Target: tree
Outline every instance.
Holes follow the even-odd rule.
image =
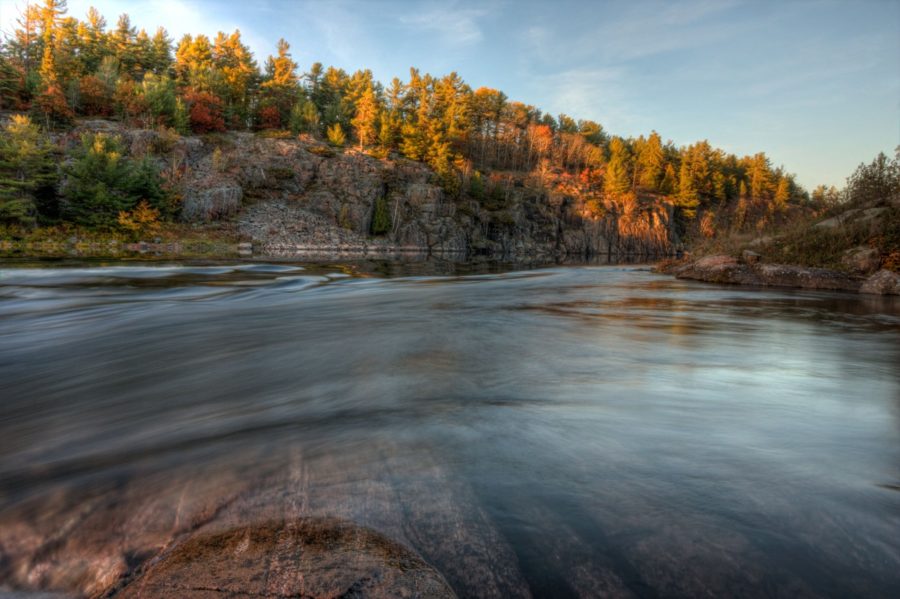
[[[164,214],[172,210],[171,203],[161,184],[158,168],[149,158],[137,161],[123,157],[121,142],[116,138],[101,134],[83,136],[82,145],[73,162],[64,168],[65,181],[61,188],[63,215],[66,219],[85,226],[110,229],[118,226],[120,212],[131,212],[142,201]]]
[[[690,161],[686,158],[682,160],[679,177],[679,190],[676,199],[675,205],[680,208],[683,215],[687,218],[694,218],[696,215],[696,210],[699,204],[699,196],[696,184],[696,179],[691,167]]]
[[[112,52],[119,62],[121,70],[133,78],[138,78],[140,74],[140,63],[135,42],[137,34],[136,30],[131,24],[129,15],[123,13],[119,18],[115,29],[110,33],[109,38]]]
[[[213,61],[212,48],[209,38],[204,35],[199,35],[195,38],[187,33],[181,40],[176,51],[174,67],[177,82],[180,86],[198,91],[213,92],[219,78]]]
[[[242,41],[240,31],[236,30],[228,36],[221,32],[217,34],[212,51],[213,61],[217,70],[221,73],[221,89],[219,95],[224,99],[226,119],[230,125],[246,127],[248,123],[251,111],[252,95],[256,90],[259,79],[259,70],[250,50]]]
[[[158,124],[173,125],[176,105],[175,83],[166,75],[157,76],[151,72],[145,75],[142,85],[142,91],[145,103],[153,120]]]
[[[861,164],[847,180],[846,193],[850,204],[859,205],[888,201],[900,194],[900,148],[899,146],[892,161],[883,153],[879,153],[869,165]]]
[[[379,112],[379,106],[371,85],[369,85],[365,90],[360,100],[357,104],[357,108],[356,115],[353,120],[352,124],[356,132],[360,150],[375,143],[377,130],[376,125]]]
[[[614,196],[621,196],[629,192],[632,188],[631,165],[631,155],[627,147],[622,139],[618,137],[614,137],[610,143],[610,157],[607,172],[604,178],[604,186],[606,191]]]
[[[151,41],[150,67],[155,74],[160,75],[168,75],[173,63],[171,45],[173,41],[169,38],[167,30],[163,27],[158,27]]]
[[[310,71],[303,76],[306,81],[306,89],[309,98],[318,109],[324,108],[324,104],[322,96],[322,82],[324,70],[323,66],[319,61],[310,66]]]
[[[774,202],[777,209],[782,210],[786,209],[791,196],[791,185],[788,177],[780,177],[778,181],[774,198]]]
[[[56,179],[56,167],[50,142],[26,116],[14,115],[0,134],[0,222],[18,224],[34,224],[41,200],[46,200],[53,196]]]
[[[342,147],[346,141],[345,135],[339,123],[335,123],[327,129],[327,139],[333,146]]]
[[[32,112],[44,121],[44,125],[48,128],[55,126],[67,125],[73,121],[74,113],[68,103],[59,83],[54,81],[36,97],[32,107]]]
[[[226,130],[222,110],[222,103],[219,98],[208,92],[190,90],[183,96],[188,108],[189,120],[191,130],[196,133],[205,133]]]
[[[772,182],[770,162],[764,153],[757,153],[752,158],[746,159],[749,163],[748,168],[748,174],[750,181],[749,190],[752,197],[757,198],[769,198],[771,193]]]
[[[639,184],[647,188],[654,189],[659,189],[665,170],[665,156],[663,151],[661,138],[657,132],[653,131],[642,146],[638,156],[638,166],[640,173]]]
[[[267,59],[264,80],[260,88],[264,97],[279,110],[280,120],[287,121],[289,117],[289,113],[299,93],[299,81],[296,73],[297,65],[292,59],[289,51],[290,45],[283,39],[279,39],[277,46],[277,56],[271,56]]]
[[[578,120],[578,132],[587,142],[599,146],[605,145],[608,141],[608,137],[602,125],[591,120]]]
[[[59,24],[67,9],[66,0],[44,0],[44,4],[41,10],[43,53],[40,70],[40,75],[43,82],[48,87],[57,83],[56,59],[56,41]]]
[[[661,193],[668,195],[675,194],[677,187],[677,182],[675,169],[671,163],[667,163],[665,169],[663,178],[659,186],[659,189]]]
[[[295,88],[298,84],[298,78],[296,74],[297,63],[292,60],[289,50],[291,46],[282,38],[277,41],[277,56],[270,56],[266,64],[266,80],[263,87]]]

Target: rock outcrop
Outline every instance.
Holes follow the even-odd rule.
[[[874,272],[880,266],[881,258],[879,251],[875,248],[864,246],[858,246],[845,251],[841,260],[842,265],[850,271],[859,274],[866,274]]]
[[[882,269],[870,277],[861,285],[860,292],[869,294],[884,295],[900,295],[900,274],[884,269]]]
[[[684,263],[677,263],[666,267],[663,271],[674,275],[678,278],[717,283],[770,287],[789,287],[827,290],[860,291],[863,279],[836,271],[819,268],[812,268],[790,265],[755,263],[742,263],[730,256],[715,255]]]
[[[571,186],[547,190],[528,182],[524,173],[506,175],[502,194],[479,198],[463,194],[448,194],[428,166],[394,155],[383,160],[353,150],[339,151],[310,138],[273,138],[251,133],[236,132],[198,137],[181,137],[161,131],[128,129],[106,120],[86,121],[65,137],[72,146],[83,132],[101,132],[120,136],[133,155],[153,155],[181,200],[181,219],[190,223],[232,222],[237,233],[260,253],[321,252],[462,254],[515,259],[548,260],[606,255],[660,256],[672,254],[679,243],[675,230],[672,205],[656,197],[621,205],[587,197]]]

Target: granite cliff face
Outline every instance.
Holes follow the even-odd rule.
[[[153,154],[181,199],[181,218],[189,223],[233,222],[239,233],[258,253],[341,252],[381,254],[416,252],[486,255],[496,258],[543,260],[599,256],[662,256],[672,254],[679,245],[670,205],[654,197],[622,204],[582,193],[576,185],[565,185],[566,174],[559,177],[553,185],[536,186],[520,173],[503,173],[503,191],[495,190],[489,201],[464,194],[448,195],[428,166],[395,155],[382,160],[351,149],[339,151],[313,139],[273,139],[250,133],[232,133],[201,137],[168,137],[155,131],[118,129],[107,121],[88,121],[70,135],[99,130],[123,136],[134,155]]]

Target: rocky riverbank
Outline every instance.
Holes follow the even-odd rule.
[[[834,270],[793,265],[760,263],[757,254],[745,252],[740,259],[727,255],[713,255],[694,260],[660,263],[656,271],[673,275],[678,278],[717,283],[767,287],[788,287],[812,289],[846,291],[880,295],[900,295],[900,275],[884,268],[868,276],[854,275]]]

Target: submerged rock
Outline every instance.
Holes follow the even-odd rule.
[[[421,597],[450,598],[456,596],[442,575],[411,550],[371,530],[335,519],[306,519],[298,522],[273,522],[209,534],[198,534],[179,544],[153,561],[142,574],[130,580],[116,596],[125,598],[173,596],[188,598],[226,595],[242,597]]]

